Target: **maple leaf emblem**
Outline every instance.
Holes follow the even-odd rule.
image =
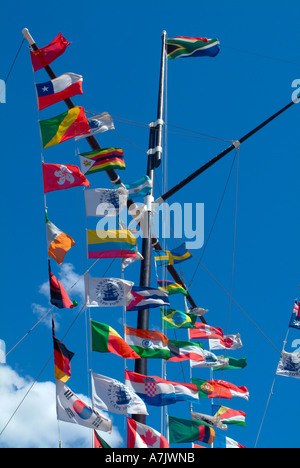
[[[154,445],[157,441],[157,436],[153,435],[153,433],[149,430],[147,430],[145,434],[145,435],[140,434],[140,436],[143,442],[148,446],[153,447]]]

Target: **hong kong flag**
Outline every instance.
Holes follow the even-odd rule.
[[[169,444],[165,437],[157,431],[150,427],[142,424],[128,417],[127,420],[127,448],[169,448]]]
[[[61,33],[51,42],[51,43],[44,47],[35,51],[30,51],[32,64],[34,71],[40,70],[48,65],[52,62],[58,57],[64,53],[67,47],[70,43],[63,37]]]
[[[44,194],[45,193],[58,190],[71,188],[77,186],[84,186],[89,187],[90,183],[82,173],[77,166],[70,165],[50,164],[43,163],[44,190]]]

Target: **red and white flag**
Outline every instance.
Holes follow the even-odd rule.
[[[197,339],[206,339],[210,340],[209,343],[210,350],[223,349],[232,349],[232,350],[241,348],[242,344],[240,334],[232,335],[224,335],[222,328],[215,328],[205,324],[196,322],[194,328],[189,329],[189,336],[190,340]]]
[[[78,94],[83,94],[82,85],[83,77],[80,75],[68,72],[52,80],[46,82],[35,84],[36,88],[38,100],[38,106],[40,110],[66,99],[70,98]]]
[[[44,194],[45,193],[58,190],[71,188],[77,186],[85,186],[90,187],[90,182],[86,178],[81,172],[77,166],[69,165],[53,164],[49,164],[43,163],[44,190]]]
[[[239,397],[243,398],[247,400],[249,399],[249,393],[248,389],[244,386],[238,387],[235,385],[231,383],[221,380],[214,380],[214,384],[215,383],[222,386],[224,388],[228,389],[232,397]]]
[[[150,427],[142,424],[128,417],[127,420],[127,448],[169,448],[169,444],[165,437],[157,431]]]

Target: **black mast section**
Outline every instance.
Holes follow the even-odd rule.
[[[201,174],[229,153],[240,146],[240,144],[248,139],[280,115],[291,107],[299,101],[297,100],[289,102],[290,103],[274,114],[252,130],[238,140],[233,142],[228,148],[224,150],[212,159],[206,163],[197,170],[187,177],[180,182],[160,197],[156,202],[161,203],[176,193],[182,188]]]
[[[152,193],[145,198],[146,211],[143,223],[144,224],[142,246],[142,253],[143,259],[141,263],[140,278],[140,286],[151,287],[151,269],[152,247],[152,211],[153,193],[154,171],[161,163],[162,147],[163,113],[164,95],[165,67],[166,58],[165,47],[166,31],[162,32],[162,46],[160,72],[159,89],[157,113],[157,121],[150,124],[150,129],[147,172],[148,177],[152,180]],[[149,330],[149,310],[145,309],[138,312],[137,329]],[[135,372],[145,375],[147,375],[147,367],[148,359],[144,358],[135,360]],[[133,419],[144,424],[146,420],[146,415],[137,414],[132,416]]]

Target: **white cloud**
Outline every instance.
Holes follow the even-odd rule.
[[[57,448],[59,439],[58,424],[56,416],[56,390],[54,382],[36,382],[22,403],[24,397],[32,385],[33,381],[30,377],[25,378],[21,376],[10,367],[6,365],[0,365],[0,433],[3,432],[0,436],[0,447],[5,448]],[[62,448],[90,448],[92,439],[91,430],[81,426],[69,423],[59,422],[62,444]],[[122,438],[116,427],[111,434],[99,432],[100,436],[112,447],[119,447],[122,443]],[[88,397],[78,394],[78,397],[88,404],[90,404]],[[3,430],[7,423],[7,427]]]

